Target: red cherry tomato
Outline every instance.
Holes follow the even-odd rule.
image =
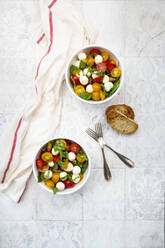
[[[97,83],[101,83],[103,79],[103,77],[99,76],[93,79],[93,81]]]
[[[80,149],[80,146],[76,143],[72,143],[69,148],[71,152],[78,153]]]
[[[107,69],[111,72],[113,68],[115,68],[117,66],[113,64],[108,61],[107,64]]]
[[[59,155],[55,155],[53,159],[54,162],[57,163],[59,161],[60,157]]]
[[[46,163],[45,164],[45,160],[44,162],[41,158],[37,158],[39,159],[36,159],[36,165],[38,170],[42,170]]]
[[[79,82],[79,77],[75,75],[72,75],[73,79],[74,79],[76,84],[80,83]],[[74,83],[72,79],[70,78],[71,83],[73,84]]]
[[[107,63],[105,62],[101,62],[103,63],[98,63],[96,66],[96,70],[99,71],[105,72],[107,69]]]
[[[90,50],[90,54],[94,54],[95,53],[100,55],[102,53],[97,49],[95,48]]]
[[[69,179],[66,180],[62,183],[64,183],[66,188],[70,188],[74,187],[75,183],[70,181]]]

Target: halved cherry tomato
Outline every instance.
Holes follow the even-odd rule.
[[[77,157],[77,161],[81,163],[85,162],[85,161],[87,158],[85,154],[77,154],[76,159]]]
[[[64,183],[66,188],[70,188],[74,187],[75,183],[70,181],[69,179],[66,180],[62,183]]]
[[[99,101],[100,99],[100,92],[98,91],[94,91],[92,94],[92,99],[95,101]]]
[[[69,148],[71,152],[78,153],[80,149],[80,146],[76,143],[75,142],[71,144]]]
[[[112,69],[113,69],[117,66],[116,65],[111,63],[108,61],[107,64],[107,68],[111,73]]]
[[[95,61],[93,57],[90,57],[88,60],[89,65],[92,67],[93,66]]]
[[[116,61],[113,59],[112,58],[109,62],[112,64],[116,65]]]
[[[60,177],[60,173],[53,173],[52,177],[52,181],[55,183],[57,183],[59,181]]]
[[[60,146],[64,147],[65,149],[67,146],[67,144],[65,140],[63,139],[61,139],[60,142]]]
[[[104,100],[106,96],[104,92],[101,90],[100,92],[100,96],[101,100]]]
[[[45,183],[51,190],[54,186],[55,185],[53,181],[51,180],[47,180]]]
[[[102,53],[97,49],[95,48],[90,50],[90,54],[94,54],[95,53],[100,55]]]
[[[59,155],[55,155],[53,158],[53,161],[56,163],[59,161],[60,157]]]
[[[52,143],[50,142],[48,142],[47,147],[47,151],[51,151],[52,147]]]
[[[79,77],[75,75],[72,75],[73,79],[74,79],[76,84],[80,83],[79,82]],[[74,84],[73,80],[70,78],[71,83]]]
[[[49,165],[45,165],[42,169],[43,170],[39,170],[42,172],[46,172],[49,168]]]
[[[46,162],[39,158],[37,159],[36,160],[36,165],[38,170],[42,170],[44,167],[46,163],[44,163]]]
[[[81,94],[81,93],[85,92],[85,90],[84,86],[80,85],[77,85],[74,90],[76,94],[76,95],[80,96]]]
[[[107,61],[109,57],[109,52],[107,51],[102,51],[101,56],[102,54],[103,60],[103,61]]]
[[[105,72],[107,69],[107,63],[105,62],[101,62],[103,63],[98,63],[96,66],[96,70],[99,71]]]
[[[115,67],[111,72],[111,76],[114,77],[120,77],[121,73],[121,69],[117,67]]]
[[[93,81],[97,83],[101,83],[103,81],[103,77],[99,76],[93,79]]]
[[[49,152],[45,152],[41,155],[41,159],[45,161],[46,162],[51,162],[53,159],[53,155]]]
[[[99,92],[101,90],[101,86],[96,83],[92,84],[93,91],[95,92]]]

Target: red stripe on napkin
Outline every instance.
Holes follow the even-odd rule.
[[[37,40],[37,44],[39,44],[41,42],[45,35],[45,33],[43,33],[41,37]]]
[[[49,9],[55,4],[57,0],[53,0],[48,6]]]
[[[15,133],[13,142],[12,149],[10,155],[10,156],[7,167],[4,173],[1,183],[4,183],[5,178],[8,170],[10,167],[11,161],[12,161],[15,148],[17,139],[17,134],[20,127],[22,120],[22,116],[18,123]]]
[[[18,201],[16,202],[19,203],[20,203],[21,199],[22,199],[23,195],[25,192],[27,188],[28,183],[31,177],[32,174],[32,172],[26,182],[25,187]]]
[[[53,28],[52,17],[52,13],[53,12],[49,11],[49,18],[50,32],[50,44],[46,53],[41,59],[38,65],[36,74],[35,79],[38,77],[39,71],[40,66],[42,61],[50,52],[53,41]]]

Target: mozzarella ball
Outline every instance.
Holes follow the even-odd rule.
[[[87,85],[88,83],[88,77],[86,76],[80,76],[80,83],[83,85]]]
[[[80,180],[80,176],[76,174],[73,174],[72,177],[72,179],[74,183],[78,183]]]
[[[49,167],[53,167],[54,166],[54,162],[52,161],[48,163]]]
[[[76,156],[75,153],[71,152],[69,152],[68,156],[70,161],[71,161],[75,160]]]
[[[77,75],[78,77],[83,76],[84,76],[83,71],[81,69]]]
[[[95,64],[97,64],[103,62],[103,57],[101,55],[97,55],[95,58]]]
[[[80,64],[80,60],[76,60],[73,64],[75,66],[79,68]]]
[[[109,82],[108,82],[104,84],[105,88],[105,89],[107,92],[111,90],[110,89],[113,87],[113,83]]]
[[[67,174],[66,172],[61,172],[60,175],[60,179],[63,180],[64,178],[65,176],[66,178]]]
[[[83,73],[84,75],[89,77],[91,74],[88,70],[88,68],[85,68],[83,71]]]
[[[56,188],[59,190],[57,191],[63,191],[65,188],[65,184],[61,182],[59,182],[56,184]]]
[[[59,153],[59,151],[56,151],[55,153],[54,149],[53,147],[51,153],[54,155],[58,155]]]
[[[99,76],[95,74],[98,72],[93,72],[92,77],[94,79],[97,77]]]
[[[44,174],[44,178],[46,179],[50,179],[52,176],[52,171],[51,170],[47,170]]]
[[[66,169],[65,170],[65,171],[70,172],[73,170],[73,164],[70,162],[69,162]]]
[[[86,58],[87,57],[85,53],[82,52],[78,54],[79,61],[80,60],[82,60]]]
[[[73,169],[73,174],[77,175],[80,174],[81,170],[79,166],[74,166]]]
[[[86,90],[88,93],[92,93],[93,92],[93,88],[91,84],[90,84],[86,86]]]
[[[109,76],[105,75],[103,79],[103,83],[105,83],[109,82]]]

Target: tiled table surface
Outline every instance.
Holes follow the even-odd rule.
[[[121,135],[115,132],[106,124],[104,112],[108,104],[104,104],[100,106],[92,106],[84,105],[72,97],[65,85],[63,91],[64,99],[63,112],[59,134],[67,134],[70,126],[70,135],[83,140],[89,149],[93,161],[91,177],[83,189],[71,196],[55,197],[43,191],[31,177],[28,189],[22,201],[19,205],[12,202],[4,195],[0,194],[0,248],[29,248],[33,247],[52,248],[96,248],[100,247],[107,248],[162,248],[164,239],[163,231],[164,217],[164,190],[165,140],[164,136],[165,130],[165,84],[164,80],[165,74],[165,0],[95,1],[73,0],[74,5],[76,5],[86,19],[98,27],[96,41],[107,45],[119,53],[123,60],[126,72],[125,83],[119,95],[115,97],[112,103],[125,103],[131,105],[135,111],[136,119],[139,124],[139,129],[134,135],[128,136]],[[28,102],[34,90],[33,82],[36,59],[36,47],[27,29],[31,22],[30,15],[32,1],[4,1],[0,0],[0,72],[0,134],[6,129],[8,124],[24,102]],[[86,127],[91,126],[98,120],[102,121],[106,139],[114,148],[136,161],[136,169],[126,169],[113,154],[107,153],[109,163],[112,169],[113,179],[109,184],[103,179],[102,160],[98,146],[83,133]],[[72,120],[69,116],[72,111]]]

